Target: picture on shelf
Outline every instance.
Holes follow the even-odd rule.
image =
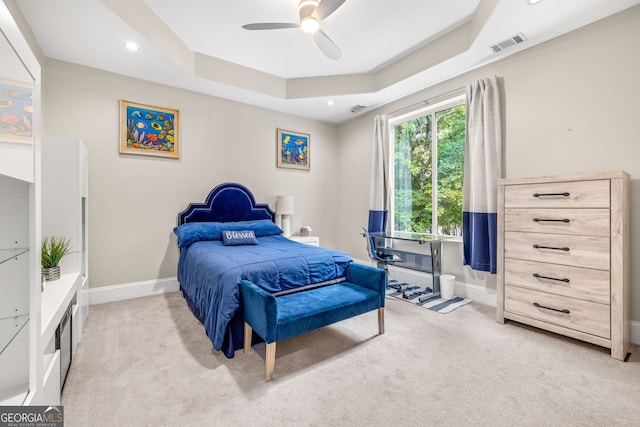
[[[33,87],[28,84],[12,81],[4,80],[0,80],[0,139],[5,141],[20,142],[32,142],[33,128]]]
[[[175,158],[179,158],[179,110],[152,106],[120,100],[121,124],[120,153],[139,154]]]
[[[280,129],[277,129],[277,166],[280,168],[290,168],[295,169],[310,170],[310,135],[302,133],[289,131]]]

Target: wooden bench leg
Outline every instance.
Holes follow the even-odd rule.
[[[271,343],[267,343],[266,346],[265,369],[265,373],[266,381],[270,381],[272,379],[274,371],[275,362],[276,346],[276,341]]]
[[[244,326],[244,343],[243,352],[248,354],[251,350],[252,334],[252,330],[251,326],[247,323],[245,321]]]
[[[378,309],[378,318],[379,334],[384,334],[384,307],[382,307]]]

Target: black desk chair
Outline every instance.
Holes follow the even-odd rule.
[[[362,235],[365,237],[367,243],[368,257],[377,263],[377,267],[385,270],[388,278],[389,273],[388,266],[404,262],[402,258],[395,254],[378,252],[376,250],[375,240],[367,230],[364,227]],[[393,285],[388,285],[388,287],[402,291],[402,286],[399,284]]]

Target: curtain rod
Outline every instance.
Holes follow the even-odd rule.
[[[426,100],[421,101],[412,105],[398,109],[387,114],[387,117],[392,118],[398,116],[416,109],[420,107],[425,107],[429,105],[435,104],[447,98],[452,97],[456,95],[460,95],[464,94],[466,87],[460,87],[439,95]]]

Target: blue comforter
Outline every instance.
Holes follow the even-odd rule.
[[[346,253],[334,250],[307,245],[292,241],[280,235],[258,236],[259,245],[224,246],[222,241],[218,240],[199,241],[182,248],[178,268],[178,278],[185,297],[192,311],[202,323],[216,350],[222,350],[228,358],[232,358],[236,349],[243,348],[243,320],[240,308],[240,293],[239,284],[241,280],[248,280],[272,293],[323,282],[344,277],[347,266],[352,260]]]

